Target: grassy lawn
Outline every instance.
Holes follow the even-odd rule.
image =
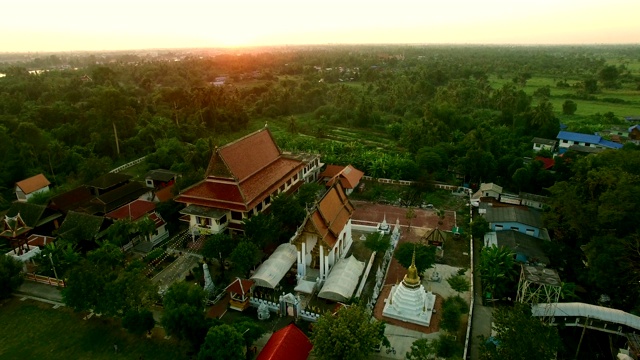
[[[52,309],[51,305],[28,300],[22,301],[16,298],[3,302],[0,307],[0,358],[5,359],[154,359],[168,359],[175,360],[188,358],[186,354],[187,349],[173,340],[164,340],[162,329],[156,328],[151,339],[141,336],[134,336],[122,329],[118,321],[110,319],[93,317],[88,320],[82,320],[83,315],[66,308]],[[118,344],[118,354],[114,353],[114,344]]]

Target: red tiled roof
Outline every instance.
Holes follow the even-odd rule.
[[[154,221],[156,228],[157,228],[165,224],[165,221],[155,212],[154,212],[149,215],[149,218]]]
[[[173,192],[173,186],[175,185],[171,185],[157,191],[155,195],[161,203],[169,200],[173,198],[174,196],[172,190]]]
[[[234,293],[243,295],[249,293],[250,289],[255,283],[253,280],[236,278],[236,280],[229,285],[224,289],[228,292],[232,292]]]
[[[347,198],[341,186],[337,184],[330,189],[320,201],[316,209],[310,218],[312,224],[316,229],[322,240],[331,247],[334,246],[340,233],[351,217],[354,211],[354,207]]]
[[[554,159],[542,157],[543,156],[537,156],[536,155],[535,160],[542,162],[543,166],[543,169],[547,170],[553,168],[553,167],[555,163]]]
[[[20,188],[25,194],[29,194],[33,192],[43,188],[51,184],[43,174],[39,174],[32,177],[23,180],[16,183],[16,186]]]
[[[294,324],[291,324],[277,331],[272,335],[258,356],[256,360],[277,360],[281,359],[286,360],[304,360],[308,359],[312,346],[311,342],[303,332]]]
[[[176,197],[175,201],[183,203],[194,204],[209,207],[218,207],[226,209],[237,210],[241,211],[246,209],[245,203],[237,183],[227,180],[210,177],[203,181],[187,189],[182,193]]]
[[[269,132],[266,128],[258,131],[218,149],[219,154],[233,176],[240,181],[261,170],[277,159],[281,154]]]
[[[48,236],[32,234],[28,238],[28,243],[29,245],[42,247],[46,246],[46,244],[50,243],[55,242],[56,238]]]
[[[155,210],[155,203],[148,201],[139,199],[106,214],[105,217],[118,220],[121,219],[128,219],[133,221],[137,220],[143,216]]]

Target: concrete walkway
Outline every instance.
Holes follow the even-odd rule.
[[[31,281],[25,281],[17,290],[14,294],[19,297],[21,295],[30,297],[36,300],[41,299],[48,300],[48,302],[51,302],[63,304],[63,300],[62,295],[58,287]]]

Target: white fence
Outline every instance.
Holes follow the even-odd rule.
[[[365,180],[376,181],[380,183],[397,185],[408,186],[412,185],[417,182],[405,180],[398,180],[382,178],[374,178],[366,175],[361,178]],[[452,185],[444,183],[436,182],[429,183],[436,188],[445,190],[454,191],[458,191],[463,187],[456,185]]]
[[[474,269],[474,250],[473,237],[474,236],[470,235],[470,271],[471,275],[470,290],[470,300],[469,315],[467,325],[465,343],[463,355],[463,359],[467,359],[468,352],[469,348],[470,339],[474,305],[475,301],[474,282],[474,278],[475,274]],[[470,225],[473,220],[473,212],[472,207],[473,206],[469,205],[470,217]]]
[[[110,171],[110,173],[117,173],[123,170],[138,164],[144,161],[146,157],[147,156],[144,156],[140,158],[123,165],[120,166]]]

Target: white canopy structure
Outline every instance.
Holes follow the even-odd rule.
[[[603,321],[627,326],[635,329],[640,330],[640,317],[620,310],[609,308],[583,303],[541,303],[532,306],[532,312],[533,316],[541,316],[545,317],[552,316],[557,318],[568,317],[580,317],[599,320]]]
[[[358,261],[353,255],[350,257],[345,259],[341,259],[334,267],[330,273],[323,287],[319,293],[318,297],[335,301],[347,301],[352,295],[358,284],[359,279],[363,272],[365,267],[365,263]]]
[[[250,279],[254,280],[257,286],[259,286],[274,289],[296,261],[297,257],[297,250],[294,244],[286,243],[280,245],[268,259],[261,264],[255,273]]]

